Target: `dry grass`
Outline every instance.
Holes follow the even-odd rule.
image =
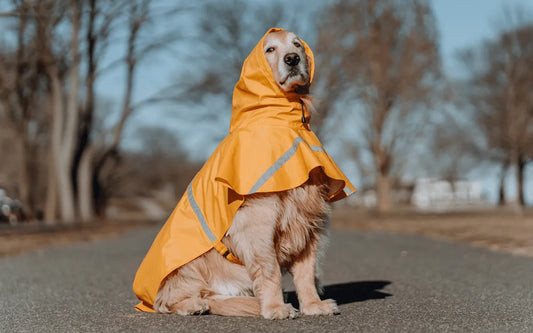
[[[39,249],[45,247],[59,245],[65,245],[80,242],[96,240],[115,237],[124,232],[137,228],[152,225],[157,222],[146,220],[131,220],[127,222],[123,221],[103,222],[84,224],[53,226],[31,225],[20,225],[15,228],[3,225],[0,231],[0,257],[14,256]]]
[[[333,212],[333,227],[340,228],[351,228],[361,230],[382,231],[421,235],[431,237],[455,240],[495,250],[504,251],[517,255],[533,257],[533,210],[527,211],[520,216],[509,211],[495,210],[487,210],[472,212],[438,213],[419,213],[408,210],[397,211],[383,216],[379,216],[370,211],[352,208],[336,207]],[[3,226],[0,230],[0,257],[17,255],[52,245],[64,245],[78,242],[95,240],[114,237],[128,230],[153,225],[162,221],[136,220],[130,220],[124,221],[117,221],[96,223],[84,225],[46,227],[34,225],[27,225],[14,228]]]
[[[382,216],[378,216],[373,212],[350,208],[335,208],[333,215],[333,226],[341,228],[352,228],[362,230],[382,231],[421,235],[431,237],[448,239],[460,241],[476,246],[509,252],[518,255],[533,257],[533,211],[529,210],[521,214],[517,214],[510,211],[492,209],[474,212],[420,213],[409,211],[399,211]]]

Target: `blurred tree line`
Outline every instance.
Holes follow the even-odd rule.
[[[518,190],[518,204],[525,206],[525,189],[526,165],[533,161],[533,19],[525,10],[506,8],[502,17],[503,29],[495,39],[487,41],[478,46],[462,51],[459,56],[463,63],[467,77],[460,95],[464,107],[470,114],[470,119],[481,135],[473,150],[481,160],[488,160],[501,166],[502,176],[500,183],[499,200],[500,204],[505,203],[504,178],[508,168],[513,166]]]
[[[151,28],[158,20],[170,19],[181,7],[157,8],[151,0],[128,1],[78,0],[51,1],[12,0],[3,13],[3,46],[0,55],[0,113],[2,128],[7,145],[13,146],[11,155],[3,156],[3,163],[15,165],[17,179],[14,191],[32,216],[41,211],[46,221],[73,222],[77,220],[88,221],[104,211],[105,199],[116,190],[109,185],[111,176],[118,166],[117,162],[120,158],[119,147],[126,123],[131,114],[146,101],[134,103],[133,94],[138,67],[147,57],[180,36],[174,30],[164,30],[154,34]],[[111,125],[104,128],[98,126],[97,116],[109,113],[109,106],[99,102],[95,93],[95,85],[100,75],[114,66],[124,66],[124,91],[119,114]],[[109,47],[120,42],[125,49],[122,57],[103,66],[101,59],[107,55]]]
[[[376,188],[378,210],[385,211],[393,206],[391,192],[404,178],[426,176],[457,180],[481,165],[499,165],[502,170],[515,169],[520,204],[525,205],[524,188],[526,167],[533,159],[533,23],[518,10],[509,10],[497,37],[462,52],[459,56],[465,67],[463,80],[451,81],[442,71],[435,18],[428,0],[339,0],[309,7],[303,0],[288,4],[277,1],[262,3],[238,0],[224,1],[203,0],[193,3],[141,0],[10,0],[8,5],[0,9],[0,21],[3,30],[0,53],[0,186],[12,191],[34,213],[42,210],[46,221],[87,221],[104,214],[109,197],[146,195],[171,183],[179,193],[200,165],[191,161],[180,147],[187,140],[164,128],[147,128],[128,122],[135,111],[151,103],[164,102],[184,111],[174,113],[182,122],[196,126],[207,123],[217,125],[204,135],[217,142],[227,133],[233,87],[239,76],[242,63],[256,42],[269,27],[281,26],[297,32],[313,46],[317,64],[313,91],[319,112],[314,119],[315,130],[325,140],[341,134],[346,156],[357,163],[363,187]],[[170,87],[141,102],[133,97],[138,68],[170,45],[177,45],[176,62],[185,64]],[[101,75],[114,66],[124,67],[124,87],[119,114],[108,120],[111,107],[95,93],[95,86]],[[126,150],[121,144],[126,126],[138,126],[134,136],[143,143],[138,150]],[[113,61],[103,62],[115,45],[123,45],[123,56]],[[504,201],[504,179],[502,175],[500,197]],[[177,28],[176,21],[186,21],[185,27]]]

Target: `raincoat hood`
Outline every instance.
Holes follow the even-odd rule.
[[[232,107],[232,115],[230,125],[230,132],[237,128],[249,126],[252,124],[284,124],[291,123],[297,126],[301,126],[301,110],[300,95],[294,92],[288,93],[281,89],[273,77],[272,71],[264,55],[264,40],[268,33],[282,31],[284,29],[272,28],[264,35],[244,62],[239,80],[234,88]],[[308,45],[301,39],[307,58],[309,69],[309,77],[311,83],[314,75],[314,57],[312,52]]]
[[[156,237],[137,271],[133,285],[133,290],[141,302],[136,306],[136,310],[154,312],[153,306],[160,285],[170,273],[205,253],[213,248],[234,264],[239,264],[238,259],[229,252],[222,240],[232,223],[234,215],[249,195],[257,193],[267,193],[285,191],[300,186],[309,180],[312,172],[319,171],[324,175],[323,180],[329,187],[329,201],[336,201],[353,193],[355,189],[325,150],[319,140],[302,119],[303,107],[296,93],[285,93],[276,83],[263,53],[263,40],[268,33],[282,29],[269,29],[244,62],[240,78],[234,89],[232,112],[229,135],[223,140],[188,186],[186,191]],[[310,79],[314,69],[313,55],[307,44],[303,43],[309,61]]]

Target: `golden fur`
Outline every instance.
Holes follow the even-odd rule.
[[[285,268],[292,274],[300,305],[300,312],[305,315],[330,315],[338,312],[336,303],[332,300],[321,301],[317,293],[318,274],[318,262],[327,241],[327,224],[329,213],[326,179],[321,169],[314,169],[306,183],[299,187],[285,192],[249,195],[235,216],[231,226],[222,241],[232,253],[238,257],[244,266],[231,263],[213,249],[171,273],[161,284],[154,305],[155,312],[189,315],[207,312],[229,316],[261,315],[269,319],[295,318],[299,312],[283,300],[281,278],[281,267]],[[282,62],[287,53],[300,53],[303,64],[298,69],[308,71],[307,61],[303,47],[297,47],[297,37],[288,31],[270,33],[265,40],[265,54],[277,81],[282,77],[284,85],[279,85],[285,90],[295,90],[302,86],[308,86],[309,75],[291,74],[294,78],[287,77]],[[310,99],[304,95],[305,105],[310,104]]]

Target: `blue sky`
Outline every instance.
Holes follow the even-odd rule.
[[[486,39],[494,37],[500,27],[500,21],[502,13],[505,7],[510,6],[517,6],[524,7],[532,16],[533,4],[533,0],[433,0],[432,3],[437,22],[437,26],[440,32],[441,52],[444,64],[444,68],[449,75],[455,75],[460,70],[459,66],[455,60],[455,55],[457,51],[476,44]]]

